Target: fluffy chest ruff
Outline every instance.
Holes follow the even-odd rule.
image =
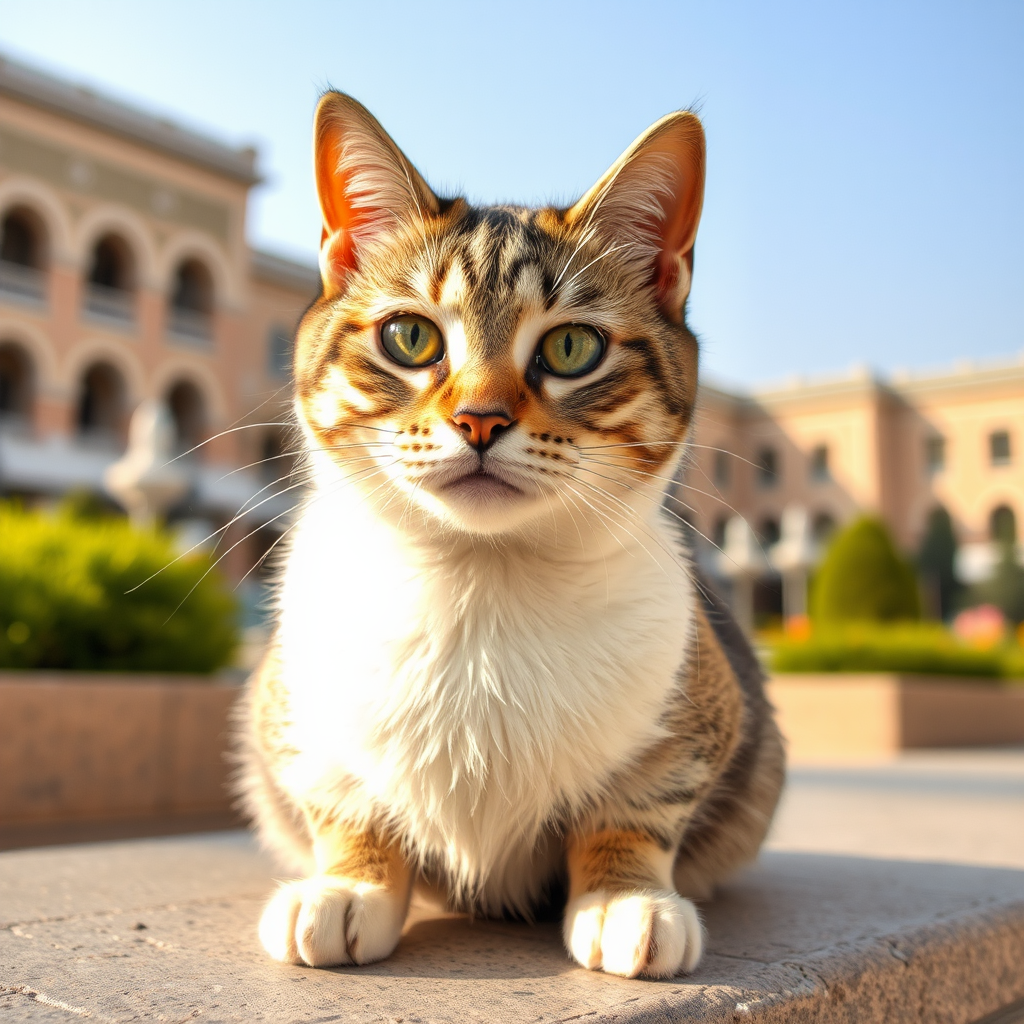
[[[632,550],[628,546],[570,557],[526,543],[495,545],[485,540],[424,547],[401,537],[354,501],[324,495],[305,511],[288,563],[281,598],[280,644],[288,709],[287,745],[295,752],[278,781],[299,804],[317,806],[352,824],[387,819],[422,865],[440,869],[452,897],[490,910],[527,905],[552,871],[557,850],[551,831],[592,811],[612,777],[663,735],[659,713],[678,681],[692,621],[690,584],[667,536]]]

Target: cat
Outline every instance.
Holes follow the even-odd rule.
[[[305,876],[282,884],[264,909],[258,934],[271,957],[312,966],[368,963],[394,951],[415,888],[469,913],[526,917],[565,891],[563,935],[569,954],[583,966],[625,976],[669,977],[697,966],[705,937],[693,899],[757,854],[784,782],[783,751],[756,661],[740,631],[698,577],[662,495],[684,451],[696,394],[698,349],[684,316],[703,195],[705,150],[701,121],[691,112],[670,113],[642,135],[583,198],[567,209],[476,206],[436,195],[371,114],[348,95],[328,91],[316,109],[314,163],[323,224],[319,261],[323,290],[301,319],[294,350],[295,409],[311,485],[282,566],[274,638],[248,689],[241,716],[241,789],[263,840]]]

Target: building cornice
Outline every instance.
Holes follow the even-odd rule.
[[[0,94],[55,113],[250,186],[261,180],[255,170],[256,150],[250,147],[236,149],[196,132],[152,115],[132,106],[0,55]]]
[[[301,262],[262,250],[250,249],[250,269],[253,277],[262,281],[309,294],[310,298],[319,293],[321,281],[318,269],[315,265]]]

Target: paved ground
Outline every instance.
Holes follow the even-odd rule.
[[[914,754],[883,764],[840,767],[796,766],[766,855],[703,909],[709,932],[708,956],[694,977],[666,982],[629,981],[583,971],[567,961],[556,927],[477,922],[420,913],[413,918],[394,957],[370,968],[316,971],[270,963],[255,943],[255,924],[274,871],[242,832],[0,853],[0,1020],[7,1021],[140,1020],[440,1022],[569,1021],[661,1022],[690,1020],[771,1024],[796,1021],[969,1023],[1024,995],[1024,749],[1002,751]],[[1023,1000],[997,1024],[1024,1022]]]
[[[841,766],[791,766],[787,789],[767,846],[779,851],[843,854],[906,860],[921,860],[1024,869],[1024,747],[989,750],[908,752],[891,761]]]

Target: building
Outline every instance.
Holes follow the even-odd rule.
[[[1023,359],[984,367],[965,364],[950,372],[881,379],[863,370],[843,378],[812,383],[797,381],[788,386],[738,396],[708,385],[703,388],[695,421],[693,449],[677,494],[679,510],[704,538],[702,557],[710,572],[728,574],[727,560],[715,551],[728,546],[729,521],[738,516],[748,523],[764,555],[756,572],[769,586],[757,595],[761,611],[779,610],[776,558],[786,521],[806,527],[810,548],[821,545],[833,529],[864,510],[878,515],[887,523],[897,544],[910,554],[920,549],[931,512],[940,505],[950,513],[959,544],[957,572],[964,583],[986,579],[997,561],[1000,539],[1016,540],[1019,561],[1024,562],[1018,529],[1024,515],[1024,363]]]
[[[77,488],[102,491],[104,470],[123,452],[129,414],[145,397],[166,401],[173,416],[179,451],[211,439],[191,456],[193,491],[177,514],[224,525],[240,508],[247,509],[229,542],[256,531],[235,555],[235,572],[244,571],[286,520],[288,506],[288,467],[288,422],[291,337],[297,319],[319,288],[316,269],[249,248],[245,235],[247,199],[258,179],[254,150],[233,148],[9,60],[0,60],[0,492],[49,497]],[[905,551],[917,550],[931,510],[940,504],[950,512],[961,542],[960,571],[966,581],[983,578],[994,566],[996,536],[1015,536],[1024,511],[1024,361],[886,381],[866,374],[739,395],[704,386],[682,484],[670,502],[702,536],[700,558],[719,576],[737,565],[763,581],[756,598],[767,610],[777,609],[785,532],[804,529],[810,553],[837,526],[864,509],[882,515]],[[731,519],[750,526],[746,555],[721,558]]]
[[[180,452],[210,440],[188,457],[195,484],[179,514],[222,524],[248,502],[245,533],[269,525],[288,508],[288,499],[262,488],[288,465],[286,428],[272,425],[221,434],[232,427],[287,421],[291,338],[298,317],[319,290],[316,270],[248,247],[245,231],[248,195],[258,179],[254,149],[235,149],[10,60],[0,60],[0,492],[35,497],[61,494],[78,487],[101,492],[104,470],[124,449],[129,416],[143,398],[161,399],[169,405]],[[244,543],[235,562],[238,568],[252,555]]]

